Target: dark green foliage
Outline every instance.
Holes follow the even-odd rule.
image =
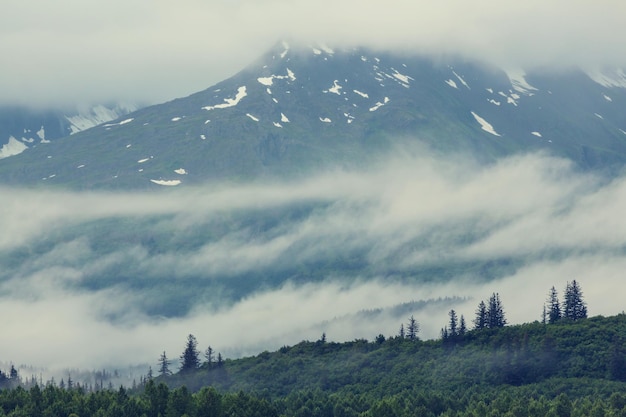
[[[165,417],[170,416],[343,416],[348,417],[403,416],[541,416],[598,417],[624,414],[626,407],[626,391],[623,336],[626,332],[626,314],[611,317],[596,317],[578,320],[562,320],[551,325],[536,323],[468,331],[463,336],[457,331],[457,342],[452,347],[441,341],[424,341],[395,337],[370,342],[363,340],[341,343],[329,341],[302,342],[297,345],[243,359],[220,361],[221,366],[202,366],[198,369],[146,380],[144,385],[132,391],[121,388],[86,392],[80,388],[63,389],[53,384],[0,390],[0,416],[109,416]]]
[[[410,340],[414,341],[418,339],[419,325],[413,315],[411,315],[407,324],[406,333],[406,338]]]
[[[572,320],[579,320],[587,317],[587,311],[586,304],[583,299],[582,291],[576,280],[567,283],[565,291],[565,299],[563,309],[563,317]]]
[[[166,352],[164,351],[159,358],[158,365],[158,371],[160,376],[164,376],[171,375],[171,370],[170,372],[169,366],[171,362],[167,359]]]
[[[475,314],[474,325],[474,329],[479,330],[487,327],[487,309],[485,304],[483,300],[479,304]]]
[[[506,321],[502,304],[498,293],[493,293],[489,300],[487,311],[487,327],[491,328],[495,328],[502,327],[506,325]]]
[[[188,335],[188,336],[184,351],[181,355],[181,364],[180,371],[185,372],[190,371],[198,368],[200,364],[199,353],[197,346],[197,340],[192,334]]]
[[[554,323],[561,319],[562,316],[560,303],[559,301],[557,292],[554,286],[550,290],[548,298],[548,309],[547,313],[548,323]]]

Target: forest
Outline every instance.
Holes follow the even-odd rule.
[[[134,387],[87,386],[68,380],[61,383],[21,380],[18,375],[3,373],[4,388],[0,391],[0,416],[135,416],[139,417],[208,416],[454,416],[559,416],[626,416],[626,314],[589,317],[578,285],[574,282],[562,304],[552,288],[540,320],[519,325],[506,325],[504,306],[497,293],[478,305],[471,329],[451,309],[448,322],[442,328],[442,337],[436,340],[420,340],[419,325],[411,316],[394,337],[377,336],[371,341],[361,339],[340,343],[328,341],[324,333],[319,339],[240,359],[225,359],[208,346],[201,355],[194,335],[189,335],[184,345],[178,370],[171,373],[166,353],[160,354],[155,375],[151,371]]]

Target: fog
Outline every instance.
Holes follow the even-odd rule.
[[[419,321],[421,338],[437,338],[452,307],[471,324],[477,304],[498,291],[510,324],[539,320],[548,291],[553,285],[562,293],[567,282],[575,279],[581,284],[590,315],[613,315],[625,309],[619,289],[626,269],[626,231],[622,219],[626,203],[626,176],[609,179],[577,171],[569,162],[540,154],[512,157],[486,167],[453,158],[442,160],[423,152],[418,155],[400,154],[368,172],[333,171],[303,181],[218,185],[142,194],[42,191],[0,188],[0,314],[5,318],[0,346],[4,361],[56,369],[67,367],[94,369],[155,362],[164,349],[172,359],[181,355],[187,334],[195,334],[203,351],[209,345],[227,357],[252,354],[326,336],[328,340],[339,341],[395,335],[411,314]]]
[[[340,47],[362,46],[432,54],[457,54],[509,67],[559,66],[564,67],[575,65],[590,68],[609,66],[626,66],[626,53],[624,49],[626,4],[620,0],[603,0],[598,2],[562,0],[510,2],[446,0],[437,2],[393,0],[382,3],[375,1],[286,0],[188,1],[176,3],[159,0],[125,2],[118,0],[103,2],[68,0],[26,0],[18,2],[5,2],[0,19],[0,51],[3,61],[3,75],[0,79],[1,103],[40,106],[126,100],[152,103],[161,102],[202,90],[236,73],[280,40],[287,39],[304,44],[321,42]]]

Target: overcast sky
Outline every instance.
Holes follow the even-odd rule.
[[[626,3],[622,0],[526,0],[522,1],[466,0],[419,1],[411,0],[185,0],[178,2],[158,0],[3,0],[0,18],[0,102],[35,105],[65,104],[119,100],[162,102],[204,89],[234,74],[282,38],[288,38],[305,42],[323,42],[332,46],[359,45],[436,53],[458,53],[512,66],[557,65],[578,65],[589,67],[604,65],[626,66],[626,49],[623,44],[626,34]]]

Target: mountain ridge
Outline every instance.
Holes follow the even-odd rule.
[[[557,73],[543,72],[505,71],[476,62],[451,58],[444,62],[426,57],[375,53],[366,49],[334,50],[328,47],[293,48],[282,42],[230,78],[192,95],[142,109],[66,138],[51,146],[40,146],[0,163],[0,176],[5,184],[40,185],[47,183],[79,188],[151,188],[161,185],[199,184],[208,181],[249,179],[298,175],[331,167],[367,166],[382,152],[389,152],[396,146],[421,144],[443,153],[455,152],[469,154],[481,161],[488,162],[513,153],[542,150],[571,159],[583,168],[621,167],[626,160],[626,115],[619,110],[626,104],[626,90],[620,83],[620,71],[612,77],[591,76],[577,69]]]

